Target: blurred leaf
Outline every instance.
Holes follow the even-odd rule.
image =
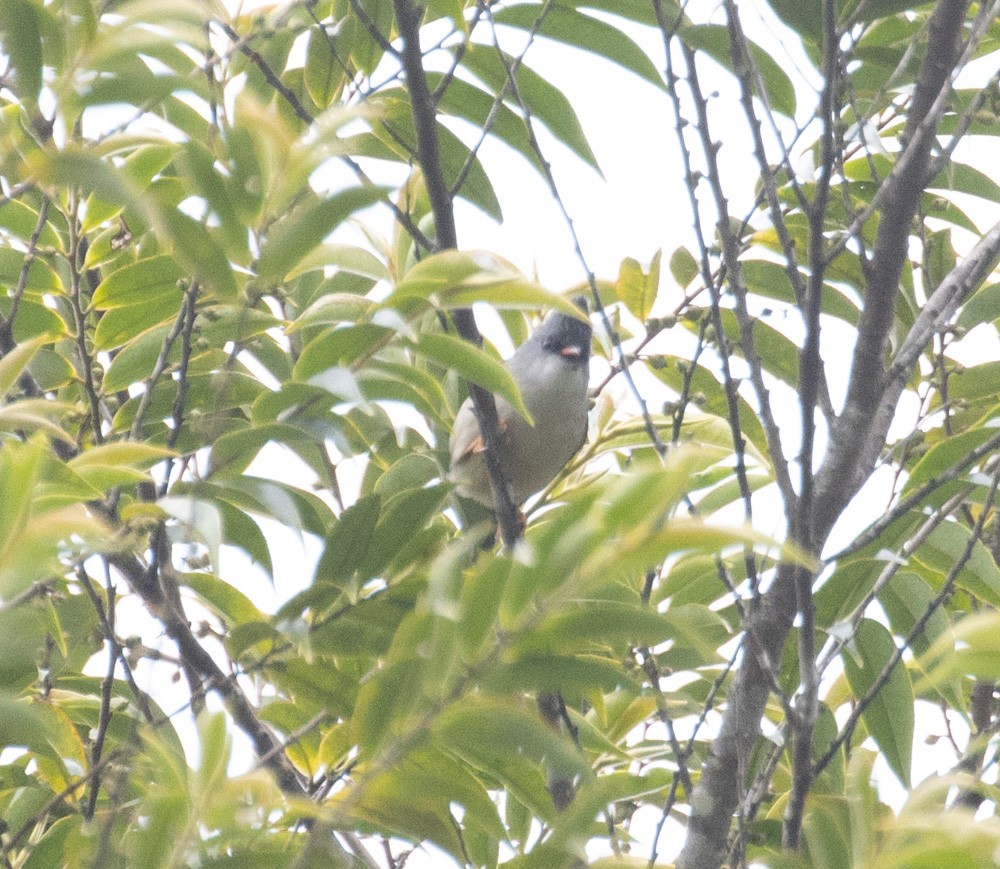
[[[46,341],[46,337],[42,336],[29,341],[23,342],[17,345],[0,359],[0,399],[6,397],[15,386],[18,380],[39,349]]]
[[[943,636],[951,634],[950,625],[944,610],[939,606],[932,611],[931,607],[935,596],[929,585],[917,575],[901,570],[880,593],[879,600],[888,616],[891,628],[894,634],[908,639],[915,655],[919,657],[928,653],[934,644]],[[955,681],[939,683],[938,690],[954,710],[965,710],[966,704],[960,682]],[[915,628],[920,621],[925,622],[920,631],[914,634]]]
[[[25,242],[29,241],[34,234],[38,223],[39,212],[31,206],[17,199],[10,199],[0,204],[0,227],[4,228]],[[43,226],[37,241],[38,247],[42,249],[49,248],[62,249],[61,241],[51,222],[47,221]]]
[[[207,546],[211,564],[217,567],[219,563],[219,548],[222,542],[222,519],[218,509],[209,501],[177,495],[171,495],[158,500],[157,504],[164,512],[178,520],[186,526],[190,533],[199,539]]]
[[[971,676],[979,680],[994,681],[1000,678],[1000,615],[994,609],[966,616],[948,632],[942,633],[928,650],[919,656],[919,663],[925,675],[917,679],[914,689],[918,694],[932,688],[939,690],[955,679]]]
[[[345,189],[328,198],[298,208],[278,222],[270,232],[258,258],[257,271],[259,277],[265,284],[280,281],[340,224],[355,212],[374,204],[385,198],[388,192],[386,188],[372,186]]]
[[[43,63],[41,33],[39,18],[41,11],[39,6],[27,0],[1,0],[0,5],[0,20],[2,27],[4,50],[16,75],[16,92],[19,99],[29,106],[37,106],[42,84],[42,67]]]
[[[357,501],[341,514],[325,540],[324,549],[315,570],[315,581],[343,585],[362,564],[372,544],[381,511],[381,498],[377,495],[371,495]]]
[[[385,305],[394,305],[413,297],[430,299],[438,306],[448,308],[466,307],[477,301],[487,302],[498,308],[555,308],[570,316],[586,319],[580,309],[564,296],[550,292],[541,286],[528,280],[510,263],[494,254],[484,251],[465,252],[453,250],[445,250],[426,257],[409,270],[385,301]]]
[[[531,417],[513,377],[505,366],[479,348],[462,339],[439,333],[423,333],[413,346],[418,353],[427,356],[456,371],[464,378],[503,398],[522,416],[530,422]]]
[[[986,284],[974,292],[964,305],[958,317],[958,325],[966,329],[970,329],[980,324],[1000,319],[1000,283]]]

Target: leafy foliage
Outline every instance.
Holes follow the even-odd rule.
[[[976,58],[997,65],[996,4],[771,0],[768,15],[822,89],[806,99],[778,47],[748,41],[735,2],[723,3],[725,26],[671,0],[490,5],[329,0],[236,14],[219,3],[0,0],[0,687],[0,843],[8,866],[400,866],[417,846],[454,865],[528,867],[662,865],[661,828],[690,827],[681,865],[988,865],[1000,839],[994,818],[946,818],[993,801],[998,568],[996,349],[1000,190],[976,145],[997,135],[996,77],[957,90],[951,83]],[[538,310],[573,307],[581,288],[543,287],[494,251],[455,251],[446,226],[458,200],[501,221],[500,186],[517,182],[487,162],[485,143],[501,145],[560,197],[544,142],[558,142],[560,158],[601,169],[567,89],[567,69],[544,75],[533,57],[557,42],[581,63],[600,57],[653,88],[649,111],[672,115],[696,219],[693,240],[644,264],[629,254],[611,281],[587,275],[603,371],[586,444],[561,477],[530,506],[523,538],[512,548],[482,548],[488,529],[447,483],[447,437],[468,380],[523,408],[517,385],[492,348],[465,339],[468,308],[491,305],[508,337],[522,341]],[[699,82],[705,70],[733,84],[760,175],[750,216],[730,213],[720,161],[732,153]],[[943,710],[947,774],[927,775],[913,749],[933,707]],[[893,812],[873,777],[906,789]],[[286,552],[281,533],[297,536],[314,560]],[[635,403],[614,399],[626,367]],[[863,484],[889,479],[876,509]]]

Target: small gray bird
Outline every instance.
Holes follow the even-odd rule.
[[[590,323],[553,311],[506,363],[534,420],[533,427],[504,398],[496,397],[500,433],[499,454],[500,465],[509,483],[514,503],[519,506],[550,483],[583,444],[587,430],[589,365],[591,330]],[[467,399],[457,413],[450,441],[451,469],[450,476],[459,494],[493,509],[494,499],[484,455],[485,449],[471,399]]]

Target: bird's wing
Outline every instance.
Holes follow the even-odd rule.
[[[474,412],[471,404],[462,406],[456,418],[453,430],[451,449],[453,465],[462,461],[476,454],[484,452],[486,447]],[[508,429],[507,421],[499,420],[498,429],[502,442],[507,441]]]

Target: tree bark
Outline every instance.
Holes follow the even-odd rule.
[[[894,321],[894,307],[914,216],[927,180],[931,149],[950,86],[950,78],[961,55],[961,33],[970,0],[941,0],[930,18],[927,50],[913,97],[896,168],[885,182],[880,218],[853,358],[845,408],[834,424],[825,461],[817,472],[811,519],[813,550],[819,552],[837,519],[871,473],[882,449],[899,393],[886,395],[890,381],[886,364],[887,337]],[[730,688],[718,736],[714,739],[691,801],[692,813],[687,837],[678,865],[682,869],[717,869],[726,857],[728,831],[745,783],[742,777],[752,749],[760,733],[762,717],[784,645],[797,613],[794,567],[781,564],[772,583],[748,619],[743,662]],[[952,298],[962,298],[975,284],[970,273]],[[908,363],[908,373],[916,363],[916,355]]]

